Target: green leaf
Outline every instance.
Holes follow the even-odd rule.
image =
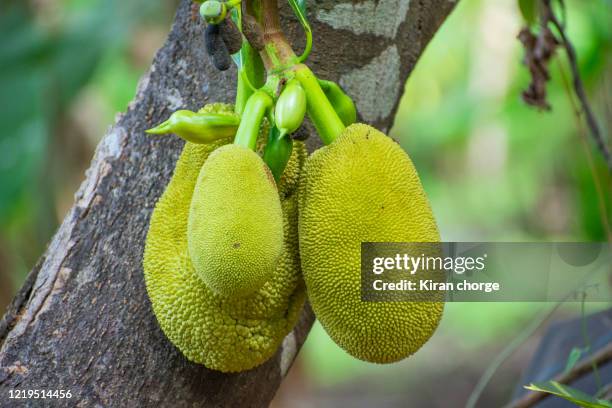
[[[309,22],[307,18],[306,9],[306,5],[305,1],[297,0],[289,0],[290,5],[301,24],[305,32],[306,38],[306,45],[302,55],[299,57],[299,61],[302,62],[306,60],[311,51],[312,47],[312,31]]]
[[[588,352],[588,348],[582,348],[574,347],[571,351],[568,357],[566,365],[565,372],[569,372],[576,364],[584,354]]]
[[[32,201],[31,195],[43,174],[43,166],[54,126],[75,96],[91,78],[102,56],[120,42],[125,36],[129,27],[118,15],[116,6],[109,7],[119,0],[98,0],[93,7],[89,6],[81,13],[69,14],[64,25],[56,30],[47,31],[42,29],[28,11],[24,2],[17,2],[0,12],[0,36],[3,40],[0,44],[0,107],[0,199],[0,227],[11,220],[24,201]]]
[[[518,0],[518,5],[522,16],[528,26],[532,26],[536,22],[537,16],[537,0]]]
[[[543,383],[532,383],[524,388],[534,391],[543,392],[558,396],[567,400],[583,408],[612,408],[612,403],[603,400],[597,399],[581,391],[554,381],[550,381]]]

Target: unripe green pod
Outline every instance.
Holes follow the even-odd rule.
[[[200,7],[200,14],[203,19],[209,23],[217,24],[225,18],[227,11],[226,5],[219,1],[215,0],[209,0],[202,3]]]
[[[193,143],[200,144],[212,143],[217,140],[233,136],[236,134],[240,121],[240,117],[234,113],[232,107],[228,105],[218,104],[213,104],[201,109],[198,113],[186,110],[180,110],[173,113],[170,118],[157,126],[145,132],[149,134],[164,134],[173,133],[185,140]]]
[[[275,108],[275,124],[282,134],[290,134],[296,131],[302,125],[306,113],[307,105],[306,93],[298,80],[290,80],[278,99]]]
[[[332,81],[322,80],[319,79],[318,82],[336,112],[346,127],[357,122],[357,113],[355,105],[353,101],[342,89],[339,85]]]

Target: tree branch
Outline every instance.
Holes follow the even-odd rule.
[[[601,366],[612,360],[612,344],[608,344],[608,345],[577,364],[568,372],[561,373],[551,380],[562,384],[568,385],[593,370],[593,367]],[[529,408],[551,395],[548,393],[531,391],[515,401],[509,404],[506,408]]]
[[[607,165],[610,172],[612,172],[612,158],[606,142],[604,139],[599,126],[589,102],[584,87],[579,70],[577,57],[575,49],[572,43],[567,36],[564,25],[559,20],[552,9],[552,5],[550,4],[550,0],[545,0],[546,10],[546,14],[545,18],[552,23],[557,30],[561,38],[562,45],[566,52],[572,74],[574,91],[580,102],[583,111],[586,117],[586,122],[598,149],[602,155]]]

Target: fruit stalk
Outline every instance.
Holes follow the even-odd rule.
[[[241,145],[254,151],[255,150],[260,127],[265,116],[272,106],[273,102],[272,98],[263,90],[258,90],[250,96],[246,104],[246,106],[241,118],[241,122],[235,137],[234,144]]]
[[[314,125],[323,143],[327,146],[334,141],[342,132],[345,128],[345,126],[319,84],[317,78],[305,64],[300,64],[295,67],[294,73],[306,92],[307,100],[307,108],[308,114]]]
[[[260,52],[261,57],[268,74],[294,75],[300,82],[306,92],[309,117],[315,126],[320,137],[324,144],[330,144],[344,130],[345,126],[319,84],[317,78],[307,66],[301,63],[299,58],[295,54],[283,33],[280,23],[277,0],[255,0],[249,5],[262,28],[265,46]]]

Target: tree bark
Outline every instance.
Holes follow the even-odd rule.
[[[31,272],[0,323],[0,404],[5,407],[17,401],[9,400],[9,390],[58,389],[71,390],[71,400],[46,400],[42,405],[81,406],[263,407],[269,404],[304,340],[313,321],[312,311],[306,306],[299,323],[273,358],[257,369],[233,375],[219,373],[187,361],[162,334],[153,315],[144,287],[141,259],[150,215],[171,176],[183,144],[177,137],[146,137],[144,130],[168,117],[176,108],[196,109],[209,102],[230,102],[234,100],[235,70],[220,73],[213,68],[204,52],[202,23],[193,18],[191,2],[182,0],[168,38],[139,84],[136,96],[125,114],[119,116],[98,147],[84,181],[75,197],[75,202],[41,259]],[[339,81],[356,101],[360,117],[384,131],[390,128],[405,81],[428,42],[456,3],[449,0],[386,0],[338,3],[332,0],[308,1],[315,47],[308,65],[323,78]],[[281,21],[295,45],[303,43],[301,30],[284,1]],[[310,148],[316,147],[316,137],[310,137]],[[38,405],[42,400],[26,400],[30,405]]]

